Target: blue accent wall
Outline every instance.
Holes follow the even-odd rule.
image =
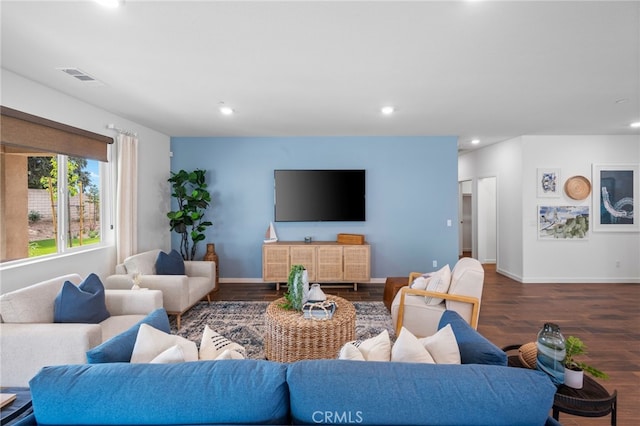
[[[433,271],[432,260],[437,260],[439,268],[448,262],[452,268],[458,257],[458,216],[457,137],[253,137],[249,138],[197,137],[172,137],[171,142],[171,171],[202,169],[207,170],[208,184],[213,200],[205,217],[215,224],[207,230],[207,241],[216,243],[221,278],[262,278],[262,248],[265,231],[274,217],[274,169],[366,169],[366,222],[274,222],[277,235],[280,241],[302,241],[306,235],[317,241],[335,241],[338,233],[363,233],[371,247],[371,277],[405,276],[412,271]],[[172,234],[172,248],[179,248],[179,237]],[[205,245],[201,244],[197,256],[204,255]],[[447,220],[451,220],[452,226],[447,227]]]

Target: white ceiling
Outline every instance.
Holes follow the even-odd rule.
[[[460,149],[468,149],[470,140],[477,137],[486,145],[525,134],[640,134],[640,129],[630,129],[629,123],[640,120],[640,1],[405,1],[285,1],[128,1],[118,9],[108,10],[91,1],[1,1],[1,67],[170,136],[420,135],[457,135]],[[57,68],[78,68],[104,83],[100,86],[83,84]],[[383,116],[378,109],[387,103],[398,108],[393,116]],[[235,109],[234,116],[222,116],[217,109],[223,103]]]

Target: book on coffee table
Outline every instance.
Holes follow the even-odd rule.
[[[16,394],[10,393],[0,393],[0,408],[3,408],[8,405],[16,399]]]
[[[333,301],[329,300],[330,301],[316,302],[308,302],[303,305],[303,313],[305,319],[319,319],[317,320],[331,319],[337,308],[337,304]]]

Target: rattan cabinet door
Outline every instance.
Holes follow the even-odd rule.
[[[316,247],[312,246],[292,245],[290,248],[290,265],[303,265],[307,271],[309,281],[313,281],[317,280],[316,275]]]
[[[367,243],[366,245],[343,246],[344,270],[344,281],[357,282],[370,281],[370,247]]]
[[[278,245],[275,243],[272,243],[263,245],[263,281],[268,282],[287,282],[290,268],[289,258],[290,246],[286,245]]]
[[[317,281],[322,282],[338,282],[343,280],[343,246],[334,246],[328,245],[326,246],[317,246]]]

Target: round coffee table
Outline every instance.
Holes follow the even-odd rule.
[[[277,299],[268,305],[265,315],[266,330],[265,335],[265,354],[267,359],[280,362],[292,362],[307,359],[332,359],[337,357],[340,349],[345,343],[355,339],[355,308],[350,302],[343,298],[328,295],[327,299],[332,300],[337,304],[337,308],[332,318],[328,320],[321,320],[305,319],[301,311],[287,310],[281,307],[285,302],[285,298]]]

